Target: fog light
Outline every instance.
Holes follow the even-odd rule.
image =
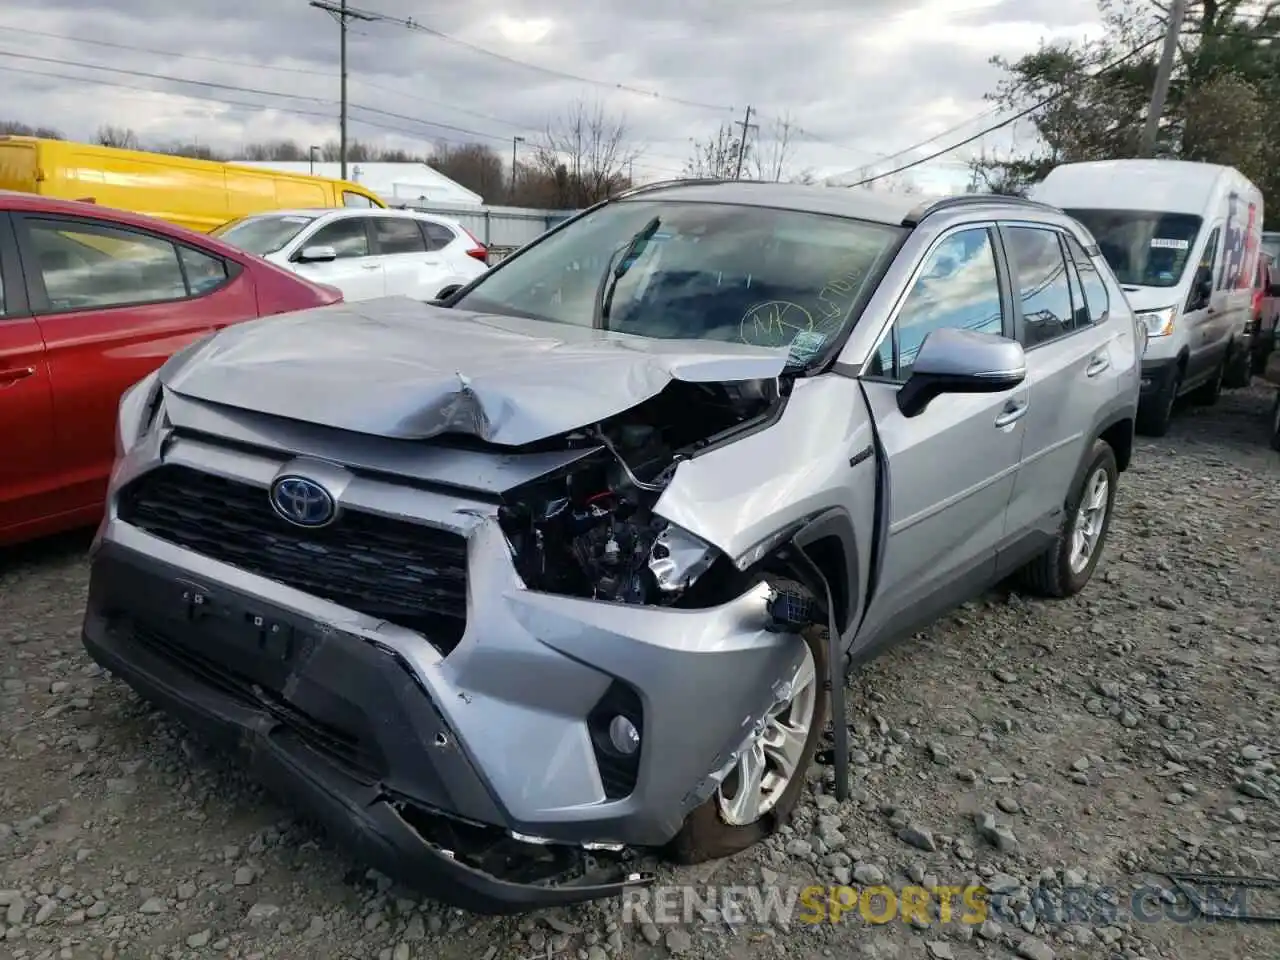
[[[624,716],[618,715],[611,720],[608,730],[611,745],[621,754],[629,756],[635,753],[639,747],[640,741],[639,732],[633,723]]]

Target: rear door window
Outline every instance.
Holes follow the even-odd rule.
[[[1002,228],[1016,295],[1020,300],[1023,323],[1022,340],[1024,347],[1031,348],[1066,335],[1074,329],[1071,292],[1065,257],[1057,231],[1045,228],[1016,226]]]
[[[1093,260],[1074,237],[1066,235],[1067,249],[1074,264],[1082,287],[1087,311],[1088,322],[1094,324],[1102,323],[1108,318],[1110,305],[1107,287]],[[1077,314],[1077,324],[1081,320]]]
[[[379,253],[385,255],[423,253],[427,251],[427,246],[415,220],[401,217],[375,217],[374,222],[374,231]]]

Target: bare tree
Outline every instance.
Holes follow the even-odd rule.
[[[32,126],[18,121],[0,120],[0,135],[23,136],[28,136],[46,139],[63,139],[62,134],[56,129],[38,126]]]
[[[269,141],[250,143],[244,146],[242,159],[254,161],[299,161],[308,159],[308,151],[304,150],[302,146],[291,140],[283,139]]]
[[[793,137],[796,126],[788,113],[774,119],[769,128],[767,136],[757,135],[755,143],[751,146],[752,169],[756,180],[779,182],[784,179],[795,148]]]
[[[733,124],[722,123],[713,136],[705,140],[692,139],[691,155],[685,164],[684,172],[687,177],[711,179],[732,179],[736,174],[739,154],[742,148],[742,141]],[[748,142],[746,150],[746,158],[750,158],[753,150]]]
[[[206,160],[223,160],[222,156],[208,145],[191,142],[176,142],[158,146],[153,148],[155,152],[175,156]]]
[[[629,183],[629,167],[640,155],[640,151],[628,144],[626,118],[608,116],[601,104],[588,105],[579,100],[561,117],[549,123],[541,139],[534,147],[532,164],[554,184],[555,205],[561,207],[584,207],[605,198]]]
[[[123,127],[108,124],[99,127],[96,137],[98,143],[103,146],[139,150],[140,144],[138,136],[131,128]]]
[[[489,145],[475,143],[455,145],[440,143],[427,161],[428,165],[462,186],[478,194],[486,200],[493,201],[505,196],[509,189],[502,159]]]

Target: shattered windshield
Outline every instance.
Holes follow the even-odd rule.
[[[892,226],[820,214],[741,205],[662,201],[624,201],[603,206],[490,273],[454,305],[460,309],[492,313],[505,313],[582,326],[594,326],[650,338],[711,340],[790,349],[794,361],[802,364],[823,352],[856,318],[854,310],[895,251],[903,230]]]

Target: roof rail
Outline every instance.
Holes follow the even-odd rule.
[[[611,199],[621,199],[656,190],[674,187],[718,184],[734,182],[748,182],[725,178],[674,178],[668,180],[653,182],[631,187],[611,197]]]
[[[1060,208],[1027,198],[993,193],[966,193],[927,201],[914,208],[902,221],[902,226],[913,227],[917,225],[930,215],[954,208],[975,205],[1013,205],[1060,213]]]

